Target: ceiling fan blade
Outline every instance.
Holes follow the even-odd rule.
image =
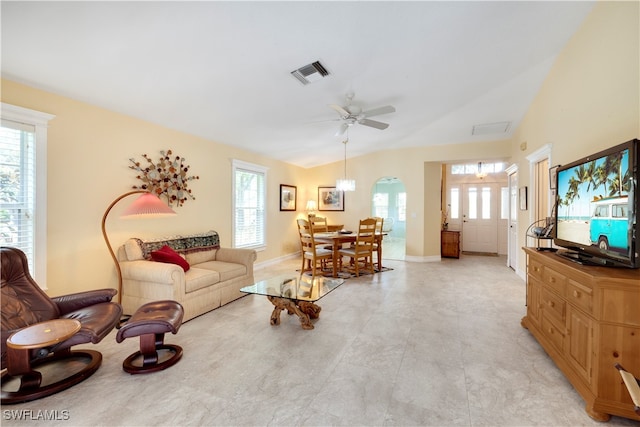
[[[396,111],[395,107],[388,105],[387,106],[381,107],[366,111],[361,114],[363,114],[367,117],[369,117],[386,114],[395,112]]]
[[[330,104],[329,107],[333,109],[339,113],[342,118],[345,118],[349,116],[350,114],[348,111],[341,106],[334,104]]]
[[[389,127],[389,124],[373,120],[367,119],[366,118],[358,121],[358,123],[359,123],[366,126],[373,127],[378,129],[383,130]]]
[[[344,134],[348,128],[349,127],[348,123],[344,122],[346,123],[342,123],[339,129],[336,133],[335,136],[340,136]]]

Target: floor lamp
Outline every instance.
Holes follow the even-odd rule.
[[[127,217],[134,216],[138,218],[165,216],[172,216],[177,214],[173,210],[153,194],[146,190],[136,190],[125,193],[118,197],[109,205],[104,214],[102,220],[102,233],[107,246],[116,267],[118,282],[118,294],[117,301],[121,304],[122,286],[122,276],[120,267],[116,256],[109,241],[105,226],[108,215],[113,207],[121,200],[133,194],[142,193],[122,214],[121,217]]]

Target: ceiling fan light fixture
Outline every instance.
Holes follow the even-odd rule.
[[[369,117],[392,113],[396,111],[395,107],[389,105],[364,111],[361,106],[352,104],[353,92],[346,95],[347,101],[345,106],[330,104],[329,107],[336,111],[339,114],[342,121],[341,127],[336,134],[337,137],[343,134],[348,126],[351,126],[356,123],[365,126],[383,130],[389,127],[389,123],[384,123],[379,121],[370,119]]]

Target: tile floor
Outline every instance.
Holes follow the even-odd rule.
[[[296,317],[283,314],[279,327],[268,324],[272,305],[263,297],[250,295],[184,324],[177,335],[165,339],[184,347],[184,358],[171,369],[153,374],[132,376],[121,371],[122,360],[137,349],[138,341],[132,338],[116,345],[115,331],[96,346],[104,355],[103,365],[93,377],[67,391],[33,402],[3,407],[2,426],[264,426],[387,425],[412,426],[638,426],[634,421],[615,417],[606,425],[591,420],[583,410],[585,404],[529,333],[519,325],[524,312],[525,285],[506,265],[503,257],[462,256],[461,260],[447,259],[437,263],[384,262],[395,270],[350,280],[319,302],[323,309],[313,331],[302,330]],[[297,258],[256,272],[257,279],[298,268]],[[36,419],[44,409],[60,419],[46,422]],[[19,414],[31,420],[16,420]]]

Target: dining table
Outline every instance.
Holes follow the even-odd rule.
[[[357,233],[351,232],[335,231],[337,232],[325,232],[313,233],[314,240],[318,243],[331,243],[333,252],[332,267],[332,277],[338,277],[338,272],[337,268],[338,262],[340,256],[339,251],[343,244],[356,242],[357,238]],[[382,271],[382,242],[383,238],[386,233],[376,232],[375,235],[375,242],[377,245],[378,271]]]

